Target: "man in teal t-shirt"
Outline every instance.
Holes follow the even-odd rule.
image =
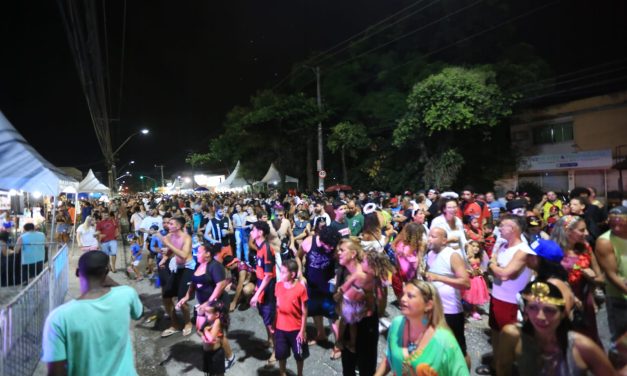
[[[48,375],[106,375],[110,376],[121,375],[137,375],[129,330],[132,319],[137,320],[142,316],[143,306],[136,291],[128,286],[107,287],[105,283],[108,271],[109,257],[101,251],[90,251],[80,256],[77,274],[80,281],[81,296],[57,308],[50,313],[46,321],[43,334],[43,352],[42,361],[48,363]]]
[[[358,236],[362,231],[364,223],[364,217],[359,210],[354,200],[350,200],[347,205],[347,214],[346,212],[348,225],[350,229],[352,236]]]

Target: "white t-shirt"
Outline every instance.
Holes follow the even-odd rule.
[[[532,274],[530,269],[524,266],[523,269],[516,278],[504,281],[495,276],[493,285],[492,294],[493,297],[502,301],[514,304],[517,304],[516,296],[527,284],[530,280]],[[504,268],[509,264],[517,252],[523,252],[527,254],[535,255],[527,243],[522,242],[515,246],[510,247],[505,243],[498,249],[496,250],[497,258],[497,266]]]
[[[455,217],[455,229],[451,228],[444,215],[441,215],[433,219],[430,229],[437,228],[441,228],[445,230],[448,238],[458,237],[459,241],[455,243],[448,243],[452,248],[464,250],[467,240],[465,234],[464,227],[462,221],[457,217]]]
[[[163,220],[161,216],[151,217],[153,216],[146,216],[142,221],[140,225],[139,229],[144,229],[148,231],[152,225],[157,225],[159,229],[159,231],[163,230]],[[144,233],[144,241],[147,237],[149,233]]]
[[[146,215],[144,213],[140,212],[135,212],[131,217],[131,222],[133,226],[133,231],[137,231],[141,228],[141,224]]]
[[[457,314],[463,312],[462,299],[461,290],[442,282],[437,281],[432,283],[437,289],[442,301],[443,310],[445,314]],[[447,277],[454,278],[455,274],[451,266],[451,258],[453,254],[457,254],[464,259],[463,255],[461,254],[460,250],[456,250],[450,247],[446,247],[436,254],[428,266],[428,271],[435,274],[442,275]],[[432,250],[430,253],[434,253]]]
[[[91,247],[98,246],[98,241],[95,236],[95,232],[96,232],[95,228],[91,226],[86,228],[82,225],[77,228],[77,234],[79,238],[81,246],[84,247]]]

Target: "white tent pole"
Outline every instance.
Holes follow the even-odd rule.
[[[56,228],[55,224],[56,220],[57,198],[56,194],[53,197],[53,203],[51,223],[50,236],[50,245],[48,248],[48,262],[51,262],[52,252],[51,250],[54,239]]]

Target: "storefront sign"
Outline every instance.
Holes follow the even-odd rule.
[[[520,172],[535,171],[558,170],[581,169],[609,169],[612,165],[612,152],[610,148],[606,150],[586,151],[570,153],[556,154],[547,154],[530,156],[521,158],[518,169]]]

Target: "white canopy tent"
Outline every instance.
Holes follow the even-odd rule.
[[[110,191],[108,187],[101,183],[95,176],[91,168],[85,177],[79,184],[78,188],[78,192],[83,193],[100,193],[109,195]]]
[[[238,161],[234,169],[230,175],[225,179],[226,180],[215,188],[219,191],[227,191],[231,190],[244,189],[250,185],[240,174],[240,161]]]
[[[260,182],[267,184],[276,183],[281,180],[280,174],[277,168],[276,168],[272,162],[267,172]],[[299,179],[286,175],[285,176],[285,183],[296,183],[298,187]]]
[[[78,186],[78,182],[64,173],[41,156],[8,121],[0,111],[0,188],[20,190],[34,193],[38,192],[44,195],[52,196],[66,190],[75,190]]]
[[[64,173],[41,156],[10,123],[0,111],[0,188],[10,190],[17,190],[40,194],[54,197],[53,206],[56,209],[57,195],[62,191],[75,192],[78,187],[78,182]],[[55,223],[56,210],[52,210],[52,223]],[[50,241],[53,241],[54,229],[50,234]]]

